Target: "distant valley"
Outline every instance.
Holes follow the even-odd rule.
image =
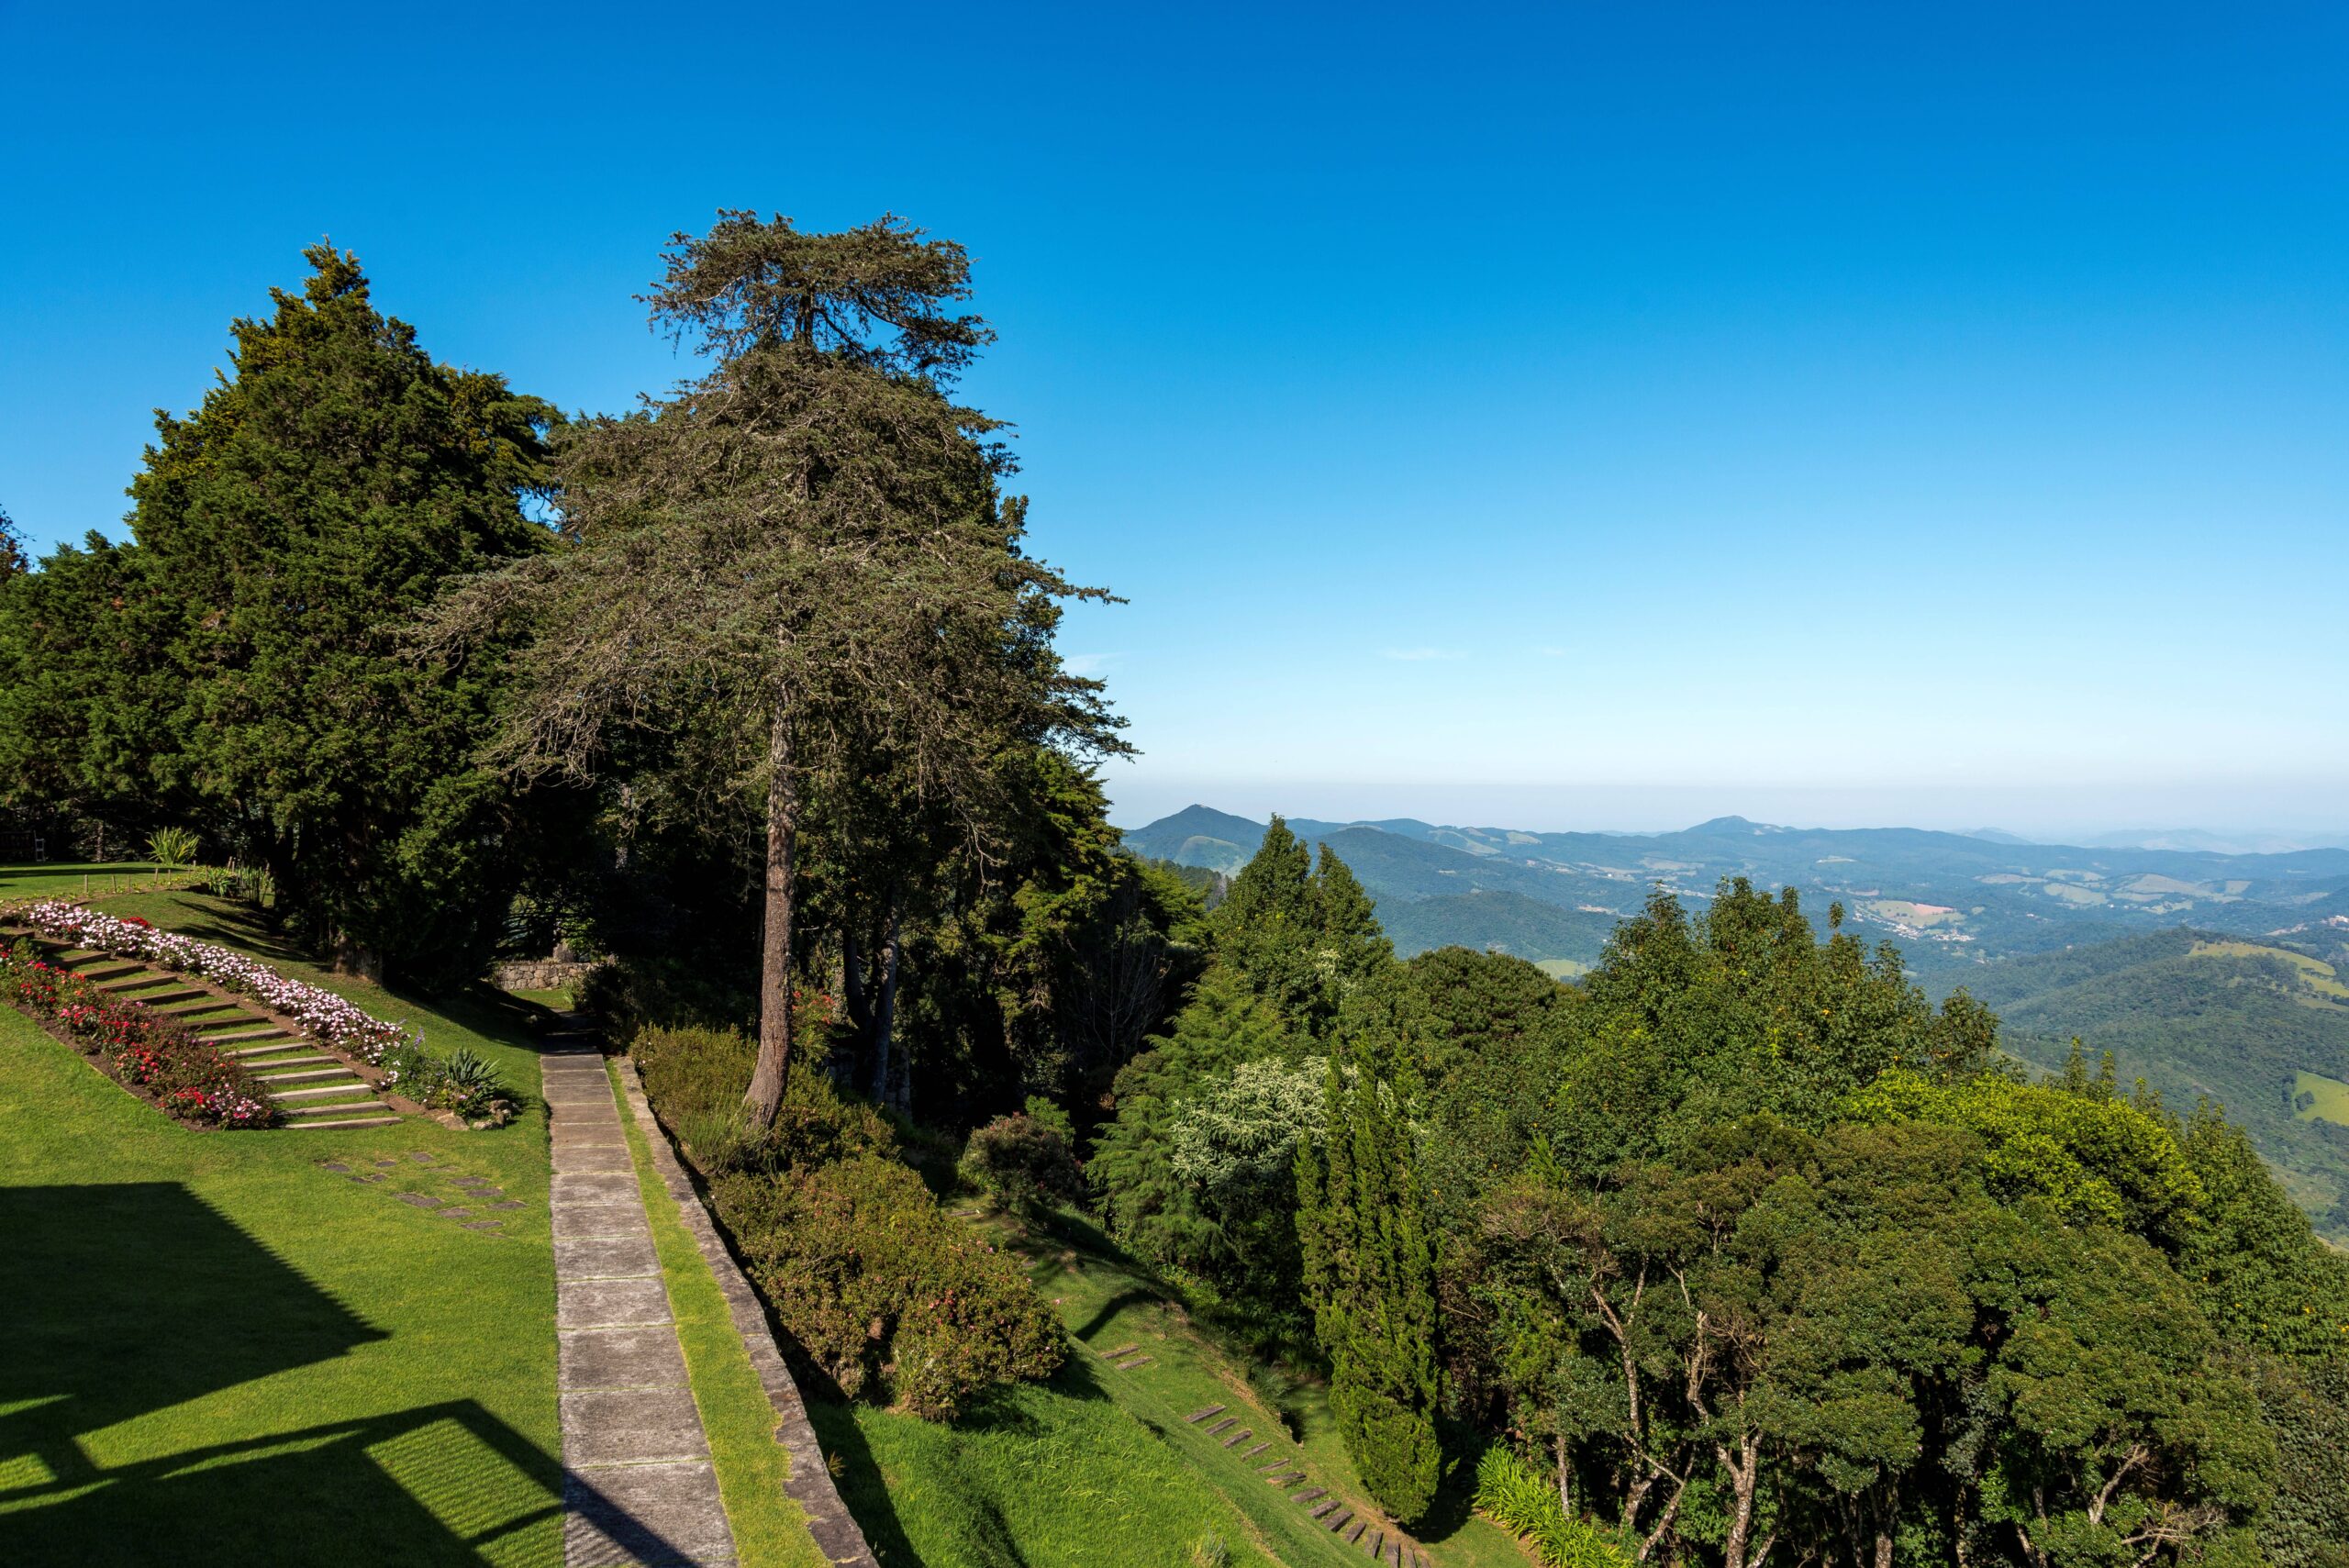
[[[1764,887],[1794,886],[1822,922],[1830,902],[1842,902],[1853,929],[1899,943],[1921,981],[1946,989],[1993,961],[2185,925],[2247,937],[2289,933],[2313,944],[2349,943],[2349,849],[2326,848],[2254,855],[2129,846],[2058,846],[1919,829],[1795,829],[1729,817],[1668,834],[1550,833],[1431,824],[1407,818],[1351,822],[1290,819],[1298,837],[1334,848],[1378,901],[1382,917],[1405,951],[1451,944],[1497,948],[1534,961],[1594,962],[1615,920],[1634,912],[1656,887],[1701,905],[1723,877],[1744,876]],[[1230,873],[1253,854],[1266,824],[1197,805],[1125,835],[1128,845],[1145,855]]]

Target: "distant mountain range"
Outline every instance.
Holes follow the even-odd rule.
[[[1727,817],[1664,834],[1555,833],[1431,824],[1406,817],[1346,823],[1295,817],[1288,825],[1305,841],[1330,845],[1362,879],[1403,951],[1454,943],[1575,965],[1594,962],[1609,929],[1659,886],[1699,906],[1722,877],[1743,875],[1766,887],[1796,886],[1822,923],[1830,902],[1842,902],[1854,929],[1898,942],[1921,979],[1946,988],[1991,961],[2188,924],[2223,933],[2261,937],[2295,928],[2349,929],[2349,848],[2248,853],[2132,845],[2042,845],[2013,839],[1903,828],[1798,830]],[[1235,873],[1260,844],[1266,824],[1197,805],[1124,835],[1137,853]]]

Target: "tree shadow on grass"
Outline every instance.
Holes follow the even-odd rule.
[[[111,1429],[236,1386],[344,1356],[386,1337],[184,1186],[171,1183],[0,1187],[0,1563],[197,1568],[351,1562],[429,1564],[481,1563],[490,1547],[512,1561],[517,1532],[541,1527],[561,1510],[565,1481],[559,1462],[473,1401],[449,1401],[349,1419],[325,1408],[295,1409],[278,1432],[206,1442],[199,1427],[187,1445],[161,1454],[140,1450],[168,1439],[155,1427]],[[658,1561],[667,1543],[573,1481],[583,1503],[640,1556]],[[555,1568],[562,1554],[553,1529],[538,1528],[536,1558]]]

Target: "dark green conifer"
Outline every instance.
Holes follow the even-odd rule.
[[[1328,1085],[1330,1130],[1326,1152],[1300,1150],[1298,1233],[1317,1338],[1331,1366],[1330,1404],[1349,1453],[1373,1498],[1407,1524],[1422,1517],[1433,1500],[1443,1467],[1434,1423],[1442,1383],[1435,1348],[1436,1309],[1433,1261],[1414,1175],[1408,1123],[1396,1114],[1391,1091],[1370,1075],[1333,1065]]]

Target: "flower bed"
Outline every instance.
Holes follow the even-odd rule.
[[[54,1033],[93,1059],[100,1070],[150,1100],[174,1118],[192,1125],[227,1129],[267,1128],[275,1118],[274,1109],[249,1071],[182,1025],[139,1004],[106,994],[96,984],[46,962],[28,942],[0,946],[0,993],[46,1024]]]
[[[140,961],[157,968],[196,975],[292,1018],[315,1039],[372,1064],[380,1063],[387,1053],[409,1041],[408,1034],[398,1026],[374,1018],[335,993],[285,977],[262,962],[227,948],[158,929],[143,920],[115,917],[51,899],[31,906],[18,917],[41,934],[87,949]]]

